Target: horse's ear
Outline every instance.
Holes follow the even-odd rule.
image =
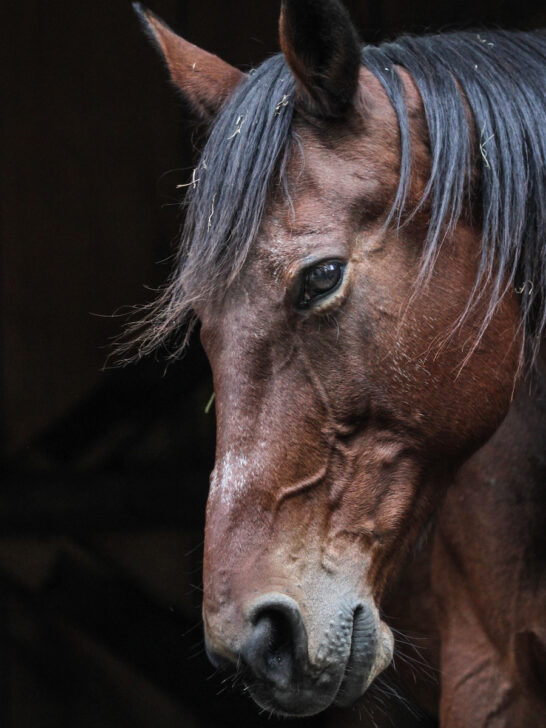
[[[139,3],[132,4],[145,30],[162,55],[167,65],[173,82],[200,117],[206,120],[213,119],[225,101],[245,76],[243,72],[225,62],[218,57],[201,49],[185,40],[175,33],[158,17]]]
[[[361,61],[360,39],[346,9],[338,0],[282,0],[280,20],[280,42],[284,55],[298,82],[300,102],[312,113],[322,116],[337,117],[344,115],[351,105],[357,93],[358,77]]]

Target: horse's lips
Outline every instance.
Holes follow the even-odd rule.
[[[374,677],[385,665],[378,667],[383,661],[377,653],[381,648],[381,629],[378,625],[373,611],[365,606],[359,606],[354,609],[349,651],[345,666],[330,664],[329,669],[322,672],[320,676],[293,686],[293,689],[278,691],[266,684],[252,681],[247,684],[247,688],[255,701],[263,708],[277,714],[289,717],[302,717],[314,715],[334,704],[343,707],[349,706],[361,697]]]
[[[378,647],[377,628],[370,613],[362,608],[357,608],[354,614],[350,653],[346,664],[343,679],[333,703],[346,708],[359,699],[371,681],[370,677],[376,660],[376,652]]]

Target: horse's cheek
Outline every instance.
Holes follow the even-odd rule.
[[[516,299],[507,295],[484,332],[478,326],[485,312],[478,308],[473,316],[461,320],[466,305],[460,293],[468,287],[462,284],[475,273],[462,264],[456,269],[456,279],[447,275],[440,260],[435,278],[417,296],[404,269],[410,263],[396,245],[379,264],[370,264],[362,274],[367,281],[353,307],[360,339],[359,362],[349,359],[351,370],[360,372],[371,399],[371,409],[379,409],[405,427],[422,446],[433,445],[435,455],[464,458],[481,446],[501,424],[510,406],[519,375],[521,341],[512,334],[516,329],[519,313]]]

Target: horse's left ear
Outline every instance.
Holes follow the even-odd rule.
[[[320,116],[333,117],[343,116],[351,106],[357,93],[358,77],[361,61],[360,39],[346,9],[338,0],[282,0],[280,20],[280,44],[286,59],[298,82],[300,102],[310,112]]]
[[[139,3],[135,2],[133,6],[144,28],[162,55],[169,69],[172,81],[200,117],[211,121],[238,84],[245,78],[245,74],[216,56],[190,43],[175,33],[158,17]]]

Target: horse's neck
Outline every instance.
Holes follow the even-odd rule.
[[[477,664],[490,653],[494,681],[501,685],[501,678],[509,684],[521,679],[516,673],[532,663],[532,659],[518,653],[520,641],[535,640],[541,655],[546,646],[542,644],[544,615],[546,611],[546,590],[544,576],[546,560],[546,368],[542,357],[532,377],[521,383],[505,420],[490,440],[464,464],[448,491],[440,512],[435,537],[432,565],[432,585],[440,611],[447,619],[440,626],[442,650],[448,662],[457,654],[458,644],[468,645],[467,664]]]
[[[448,492],[440,514],[440,530],[448,534],[450,540],[456,542],[463,557],[473,543],[473,548],[493,548],[498,555],[499,563],[507,562],[521,554],[521,575],[528,569],[536,568],[538,560],[546,560],[544,541],[546,530],[546,358],[542,349],[534,373],[519,384],[511,407],[504,421],[489,441],[462,466]]]
[[[433,543],[431,583],[438,615],[437,627],[441,645],[442,692],[441,715],[446,716],[454,706],[467,705],[475,725],[488,725],[487,713],[494,705],[499,726],[535,725],[533,716],[544,708],[541,695],[532,688],[544,679],[546,667],[546,583],[544,577],[546,569],[546,360],[542,355],[533,376],[519,386],[513,403],[503,423],[489,441],[460,468],[440,510]],[[479,675],[479,680],[465,684],[463,677],[467,675]]]
[[[433,537],[422,542],[419,550],[413,552],[387,598],[384,608],[402,631],[420,636],[418,644],[426,662],[438,668],[440,652],[449,651],[451,639],[464,645],[468,659],[483,659],[484,642],[505,656],[512,648],[516,635],[534,635],[543,623],[546,603],[543,575],[546,563],[546,357],[542,357],[532,378],[519,386],[511,408],[501,426],[489,441],[464,464],[447,488],[446,496],[435,518]],[[433,711],[438,699],[433,685],[425,676],[415,686],[412,672],[420,673],[418,667],[408,668],[400,662],[398,677],[422,707]],[[400,648],[415,658],[411,645]],[[525,665],[531,661],[517,654],[517,661]],[[455,625],[453,635],[445,631],[446,625]],[[494,680],[507,679],[506,675],[494,674]],[[473,645],[478,654],[471,655]]]

